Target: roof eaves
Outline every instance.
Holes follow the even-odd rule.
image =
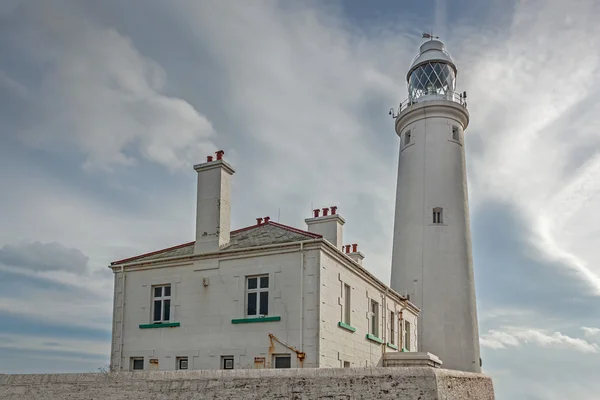
[[[111,261],[111,265],[116,265],[126,263],[137,260],[142,258],[151,256],[170,251],[196,244],[195,243],[195,241],[191,241],[193,242],[190,242],[178,245],[168,248],[155,251],[124,259],[112,262]]]

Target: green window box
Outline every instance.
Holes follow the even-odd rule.
[[[274,316],[270,317],[264,317],[252,318],[232,319],[231,322],[233,324],[239,324],[252,323],[271,322],[280,321],[282,317],[278,316]]]
[[[367,334],[366,337],[367,340],[373,341],[380,344],[383,344],[384,342],[383,340],[371,334]]]
[[[338,324],[339,327],[349,331],[353,333],[356,332],[356,328],[353,327],[340,321]]]
[[[141,329],[165,328],[172,327],[179,327],[181,323],[177,322],[171,322],[169,323],[162,323],[144,324],[140,324],[139,327]]]

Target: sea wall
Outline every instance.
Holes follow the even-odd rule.
[[[127,400],[140,399],[151,400],[242,399],[246,400],[318,399],[343,400],[359,399],[432,400],[494,400],[492,380],[484,375],[426,367],[388,367],[383,368],[229,370],[120,373],[55,374],[23,375],[0,375],[0,399],[7,400],[105,400]]]

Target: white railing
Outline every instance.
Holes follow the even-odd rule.
[[[443,100],[449,100],[457,103],[461,105],[466,108],[467,107],[466,96],[466,92],[460,93],[451,91],[444,94],[437,93],[429,94],[421,94],[418,98],[414,99],[408,99],[404,101],[399,105],[397,113],[399,114],[410,106],[414,104],[426,101]]]

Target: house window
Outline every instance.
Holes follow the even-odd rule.
[[[371,334],[376,337],[378,337],[379,317],[379,305],[376,301],[372,300],[371,301]]]
[[[291,368],[291,356],[289,355],[276,355],[274,358],[274,362],[275,368]]]
[[[390,342],[391,344],[395,344],[395,314],[392,310],[392,312],[390,312]]]
[[[221,359],[221,368],[224,369],[234,369],[234,357],[232,356],[222,356]]]
[[[143,370],[144,368],[144,359],[141,357],[132,357],[131,360],[131,370]]]
[[[188,358],[186,357],[178,357],[177,360],[177,369],[180,370],[187,370],[188,368]]]
[[[410,322],[405,320],[404,326],[405,324],[404,335],[404,348],[408,351],[412,350],[411,349],[410,341],[411,327]]]
[[[247,277],[247,316],[263,316],[268,315],[268,305],[269,295],[268,291],[269,285],[269,275],[263,276]]]
[[[410,143],[411,141],[411,130],[407,130],[404,136],[404,145],[406,145]]]
[[[164,285],[162,286],[153,286],[153,322],[158,323],[170,321],[171,290],[171,285]]]
[[[457,126],[452,126],[452,139],[456,141],[459,141],[459,130]]]
[[[348,325],[351,325],[351,289],[350,285],[346,284],[344,284],[344,323]]]
[[[433,223],[436,224],[442,224],[443,222],[443,217],[442,208],[437,207],[433,209]]]
[[[350,362],[348,361],[344,361],[343,363],[343,367],[346,368],[350,368]]]

